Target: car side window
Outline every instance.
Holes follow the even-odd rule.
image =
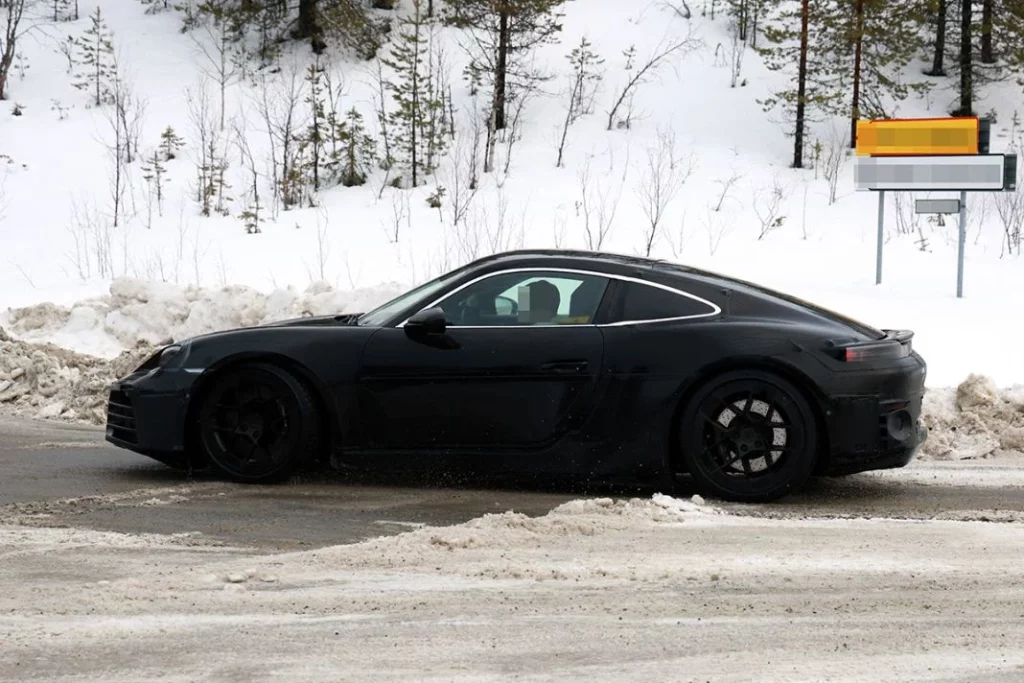
[[[621,284],[624,288],[620,305],[614,316],[615,322],[644,321],[690,317],[713,314],[716,308],[703,301],[681,294],[644,284],[629,282]]]
[[[450,326],[511,326],[592,324],[608,285],[608,279],[594,275],[538,270],[496,274],[474,283],[454,293],[437,304],[444,310]]]

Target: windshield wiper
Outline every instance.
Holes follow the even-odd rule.
[[[345,325],[354,325],[358,323],[358,319],[365,314],[361,313],[351,313],[347,314],[341,314],[334,316],[334,320]]]

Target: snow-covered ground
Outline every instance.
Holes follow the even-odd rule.
[[[454,527],[417,529],[400,535],[314,551],[267,555],[232,547],[210,547],[188,536],[150,537],[73,530],[0,527],[0,579],[20,589],[0,593],[0,674],[25,681],[128,680],[479,681],[677,680],[682,681],[763,681],[1018,681],[1024,665],[1022,599],[1024,530],[1019,525],[942,521],[759,519],[725,513],[702,502],[655,496],[651,499],[572,501],[537,519],[513,512],[490,515]]]

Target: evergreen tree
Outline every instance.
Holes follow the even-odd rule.
[[[925,74],[936,77],[945,76],[945,53],[947,42],[948,11],[949,7],[949,0],[933,0],[930,7],[930,13],[935,26],[934,33],[932,66]]]
[[[855,147],[856,121],[860,118],[877,118],[889,115],[889,102],[903,101],[912,93],[921,94],[930,87],[928,82],[908,80],[903,73],[908,65],[923,52],[925,45],[921,29],[928,16],[926,4],[915,0],[845,0],[836,7],[833,15],[825,25],[823,37],[835,46],[834,59],[837,76],[843,84],[849,77],[849,108],[851,124],[849,142],[851,148]]]
[[[960,22],[960,52],[958,64],[960,85],[959,107],[953,112],[953,116],[973,116],[974,83],[972,78],[974,69],[972,35],[973,23],[973,0],[960,0],[961,9]]]
[[[510,99],[510,90],[515,88],[518,81],[534,79],[538,76],[525,71],[523,58],[536,46],[553,41],[562,28],[558,9],[565,0],[449,0],[444,20],[451,25],[470,30],[477,34],[473,43],[477,48],[470,54],[471,60],[467,70],[467,77],[473,87],[486,77],[491,81],[493,118],[494,129],[499,130],[506,128],[507,106]]]
[[[833,18],[834,0],[802,0],[795,8],[786,3],[775,8],[771,20],[764,25],[763,30],[767,45],[757,49],[769,70],[791,73],[790,85],[760,101],[766,111],[778,108],[782,110],[784,119],[792,124],[794,143],[793,168],[802,168],[806,123],[821,115],[839,115],[843,110],[843,91],[835,76],[833,47],[827,39],[826,29]]]
[[[311,114],[307,128],[299,143],[299,153],[303,166],[303,172],[308,178],[308,182],[312,187],[314,192],[320,189],[323,181],[322,174],[326,162],[325,147],[329,130],[325,107],[323,79],[324,69],[318,57],[307,67],[305,81],[309,87],[305,102],[309,106]]]
[[[396,75],[384,84],[391,95],[395,109],[389,113],[389,126],[392,133],[393,152],[410,173],[411,187],[419,186],[422,177],[432,172],[432,155],[440,152],[445,143],[443,134],[430,125],[443,110],[443,100],[430,90],[431,73],[424,63],[428,48],[428,35],[433,23],[422,14],[422,0],[412,0],[413,13],[401,20],[399,31],[387,57],[382,58],[382,63],[394,71]]]
[[[143,178],[149,186],[153,196],[155,198],[159,214],[162,215],[163,192],[165,181],[166,168],[164,165],[164,159],[161,158],[161,153],[158,149],[154,149],[151,155],[147,156],[141,167]]]
[[[161,141],[159,147],[161,153],[164,161],[169,161],[175,159],[177,151],[184,145],[184,141],[169,124],[166,129],[161,133],[160,137]]]
[[[343,186],[350,187],[365,184],[369,172],[376,160],[377,152],[377,144],[375,139],[367,134],[362,115],[353,107],[347,112],[343,130],[340,163],[340,181]]]
[[[116,76],[115,54],[112,35],[103,18],[101,9],[98,5],[90,17],[90,25],[82,37],[75,40],[78,51],[77,63],[79,70],[74,86],[79,89],[90,91],[93,102],[96,106],[100,106],[105,102],[110,100],[111,82]]]

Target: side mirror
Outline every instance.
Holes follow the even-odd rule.
[[[431,335],[438,334],[442,334],[446,331],[447,323],[445,312],[438,307],[423,310],[415,314],[409,318],[404,327],[407,333],[415,333]]]

